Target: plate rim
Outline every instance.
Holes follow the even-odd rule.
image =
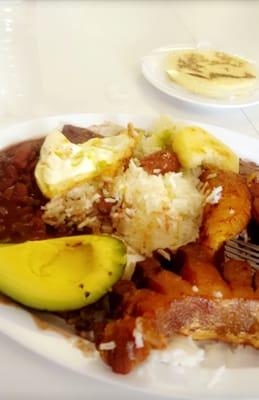
[[[211,98],[208,96],[204,96],[204,98],[200,95],[190,92],[186,89],[176,84],[172,84],[171,86],[167,83],[155,78],[153,74],[148,69],[148,62],[145,61],[151,57],[165,52],[183,49],[215,49],[210,42],[204,44],[201,42],[196,45],[188,44],[176,44],[159,47],[152,50],[141,58],[141,70],[142,74],[147,81],[158,90],[166,94],[171,97],[187,103],[201,107],[226,109],[245,108],[259,104],[259,76],[257,78],[257,89],[256,99],[247,102],[245,99],[249,99],[251,96],[246,97],[243,102],[235,103],[227,102],[223,103],[218,99]],[[239,53],[235,52],[228,52],[234,55],[242,57],[256,65],[258,73],[259,74],[259,68],[255,60],[246,57]],[[173,93],[175,89],[177,93]]]
[[[47,117],[36,118],[16,124],[11,124],[2,128],[0,126],[0,149],[7,146],[1,146],[5,135],[11,132],[13,134],[9,136],[10,142],[9,144],[14,144],[26,138],[19,136],[17,133],[21,127],[29,130],[35,125],[44,125],[44,123],[55,123],[68,120],[72,123],[76,120],[86,119],[90,118],[103,120],[103,117],[112,119],[115,117],[120,119],[133,120],[138,118],[148,120],[150,124],[159,115],[158,113],[142,114],[114,113],[74,113],[70,114],[66,114],[54,115]],[[172,399],[172,394],[166,391],[161,391],[138,386],[134,387],[133,383],[128,383],[122,378],[116,375],[107,373],[107,377],[102,375],[98,377],[94,374],[88,373],[84,373],[78,369],[65,364],[59,360],[44,354],[41,350],[33,348],[28,344],[24,344],[14,328],[14,330],[11,335],[3,329],[1,321],[2,321],[1,311],[5,306],[0,303],[0,331],[13,340],[30,350],[46,358],[63,367],[67,368],[97,381],[102,381],[114,385],[127,388],[139,393],[144,393],[147,395],[151,393],[167,398],[169,395]],[[185,124],[192,124],[203,127],[213,133],[212,129],[218,130],[222,132],[222,136],[225,133],[233,138],[238,137],[242,137],[244,141],[246,138],[250,143],[254,143],[259,151],[259,138],[246,135],[242,133],[226,128],[221,127],[213,124],[209,124],[185,119],[174,119]],[[216,397],[211,393],[211,398],[209,393],[203,393],[198,397],[202,399],[217,398],[223,400],[222,394]],[[188,394],[182,394],[176,393],[177,398],[187,399],[191,398]],[[32,138],[41,135],[38,133],[35,134],[30,132],[27,136]],[[17,327],[17,322],[12,322],[15,327]],[[252,370],[258,371],[258,368],[254,367]],[[30,314],[28,312],[23,310],[26,314]],[[42,129],[39,129],[42,135]],[[192,398],[196,398],[196,394]]]

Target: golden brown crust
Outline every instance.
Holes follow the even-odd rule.
[[[234,260],[227,260],[223,265],[223,275],[225,279],[229,284],[234,296],[235,297],[246,298],[253,298],[257,297],[253,288],[253,280],[254,272],[248,263],[244,261]]]
[[[241,176],[233,172],[214,169],[206,169],[201,176],[201,180],[206,183],[207,188],[210,192],[215,188],[222,188],[221,196],[217,204],[206,204],[203,213],[203,219],[200,232],[200,243],[204,246],[208,247],[213,253],[221,247],[223,243],[239,234],[247,225],[251,218],[251,196],[246,183]]]
[[[101,342],[114,341],[117,345],[113,350],[102,351],[101,354],[106,363],[110,365],[115,372],[127,373],[146,358],[152,348],[158,349],[163,348],[172,340],[175,334],[181,334],[189,336],[197,340],[215,339],[235,344],[247,344],[259,349],[259,272],[255,273],[247,262],[232,260],[225,263],[219,268],[216,266],[209,250],[194,244],[185,246],[181,250],[182,267],[179,275],[173,272],[162,269],[158,261],[152,258],[139,263],[136,270],[138,277],[138,286],[143,286],[139,290],[131,286],[129,293],[125,288],[123,281],[117,284],[117,290],[121,297],[120,305],[121,319],[107,325]],[[142,326],[143,344],[143,351],[136,347],[136,343],[132,345],[130,355],[127,351],[128,341],[134,340],[133,332],[137,324]]]
[[[247,262],[232,260],[216,265],[216,253],[227,240],[239,234],[247,225],[251,218],[251,193],[254,201],[257,197],[257,187],[253,181],[249,182],[241,176],[229,171],[222,171],[218,169],[206,169],[202,174],[201,179],[206,185],[206,189],[209,194],[216,188],[222,187],[220,200],[212,204],[206,204],[203,215],[199,244],[191,244],[183,247],[177,254],[182,261],[180,273],[162,269],[158,261],[152,258],[139,263],[137,269],[139,289],[131,289],[129,294],[123,290],[118,289],[122,294],[120,309],[122,318],[107,325],[101,341],[112,340],[117,344],[113,350],[100,352],[104,360],[115,372],[127,373],[146,358],[152,348],[160,349],[165,347],[175,334],[190,336],[196,340],[219,340],[235,344],[247,344],[259,349],[259,271],[255,272]],[[137,324],[142,326],[143,346],[140,350],[134,341],[134,334]],[[128,350],[128,341],[132,341],[130,354]],[[253,203],[253,214],[256,209]]]
[[[102,341],[105,342],[114,341],[115,347],[113,350],[101,351],[101,355],[104,361],[112,367],[113,371],[120,373],[128,373],[137,365],[146,359],[151,349],[158,349],[165,348],[168,343],[172,340],[175,334],[182,334],[191,337],[196,340],[211,340],[215,339],[234,344],[247,344],[259,349],[259,302],[256,300],[234,299],[214,300],[201,297],[189,296],[182,299],[172,300],[170,303],[166,300],[163,306],[163,295],[158,295],[151,298],[145,296],[142,299],[146,303],[142,303],[141,296],[137,295],[137,301],[125,317],[107,325]],[[143,339],[143,347],[137,349],[133,333],[137,322],[142,325]],[[158,298],[160,298],[159,307],[154,309],[157,311],[151,317],[148,311],[144,313],[144,310],[149,301],[154,301],[153,306],[156,306]],[[130,353],[128,349],[131,345]]]
[[[195,244],[191,244],[182,248],[181,252],[184,257],[184,262],[183,267],[181,273],[182,278],[189,282],[193,285],[197,287],[199,295],[208,298],[213,298],[219,294],[222,298],[231,298],[232,294],[230,289],[218,270],[215,266],[210,254],[207,249],[201,246]]]
[[[157,319],[157,329],[166,336],[171,338],[175,332],[190,336],[194,339],[200,340],[209,339],[215,339],[237,344],[249,344],[259,349],[259,302],[255,300],[233,299],[215,300],[198,297],[188,297],[184,299],[172,301],[171,305],[167,312],[162,315],[160,319]]]

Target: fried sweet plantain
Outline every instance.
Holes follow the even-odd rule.
[[[214,253],[221,247],[223,243],[239,234],[247,225],[251,217],[251,196],[246,183],[242,177],[234,172],[215,169],[206,169],[201,176],[201,180],[206,184],[206,191],[210,192],[210,202],[207,203],[204,208],[203,217],[200,233],[200,244],[208,248]],[[215,199],[211,196],[214,191]]]
[[[223,265],[223,274],[225,279],[229,284],[233,292],[235,297],[248,298],[254,298],[253,280],[254,272],[250,266],[246,261],[236,260],[227,260]]]

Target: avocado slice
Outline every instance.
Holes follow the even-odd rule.
[[[20,303],[29,307],[42,310],[55,311],[75,310],[95,302],[105,294],[122,275],[126,262],[126,248],[122,241],[114,237],[102,235],[83,235],[79,236],[66,237],[36,241],[30,241],[18,244],[0,246],[0,291]]]

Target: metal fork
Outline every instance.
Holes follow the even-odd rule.
[[[259,270],[259,245],[256,245],[246,241],[240,238],[236,239],[233,239],[226,242],[225,249],[225,258],[228,259],[244,260],[249,262],[251,266]]]

